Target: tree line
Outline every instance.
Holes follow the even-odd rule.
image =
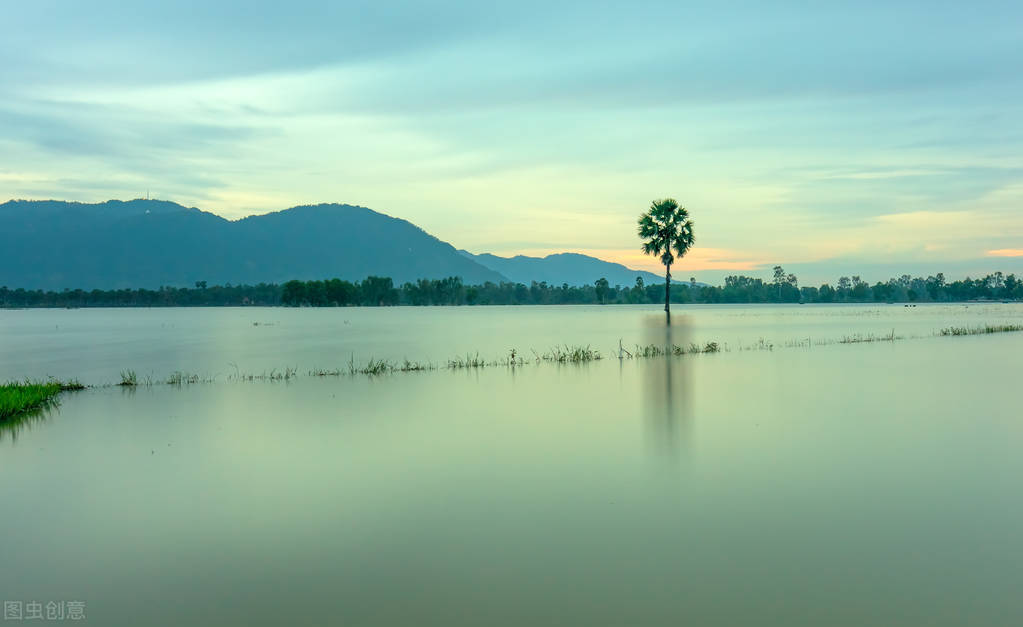
[[[171,306],[354,306],[634,304],[662,303],[666,287],[659,283],[646,285],[640,276],[632,286],[610,285],[606,278],[584,286],[556,285],[534,281],[530,285],[508,282],[465,285],[460,278],[424,279],[396,286],[390,278],[371,276],[356,282],[339,279],[303,281],[295,280],[280,284],[208,286],[202,281],[189,288],[161,287],[157,289],[77,290],[50,291],[0,288],[0,307],[148,307]],[[721,286],[702,286],[694,282],[670,284],[671,303],[788,303],[949,302],[975,300],[1023,300],[1023,281],[1012,274],[995,273],[976,279],[969,278],[948,282],[942,273],[924,278],[904,275],[871,285],[858,276],[840,277],[836,283],[800,287],[795,276],[776,265],[772,278],[767,280],[741,275],[728,276]]]
[[[723,303],[803,302],[807,303],[878,302],[953,302],[975,300],[1023,300],[1023,282],[1013,274],[993,273],[977,279],[969,278],[948,282],[942,272],[925,278],[904,275],[871,285],[856,275],[840,277],[834,286],[826,282],[819,286],[799,286],[796,275],[786,274],[782,266],[775,266],[772,281],[738,275],[726,277],[724,286],[702,288],[694,296],[694,302]]]

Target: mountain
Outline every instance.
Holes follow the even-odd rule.
[[[645,283],[664,283],[664,276],[645,271],[633,270],[621,264],[609,262],[593,257],[576,253],[566,253],[552,254],[545,257],[531,257],[520,255],[509,258],[497,256],[487,253],[476,255],[460,249],[463,255],[494,271],[498,272],[512,281],[528,285],[531,281],[546,282],[553,285],[591,285],[600,278],[606,278],[610,285],[633,286],[637,277],[642,277]]]
[[[201,280],[211,284],[277,282],[338,277],[358,281],[369,275],[391,276],[397,284],[422,278],[461,277],[466,283],[501,282],[505,277],[471,259],[411,223],[361,207],[335,204],[296,207],[282,211],[230,221],[210,213],[165,201],[139,199],[92,204],[57,201],[8,201],[0,206],[0,285],[33,289],[102,289],[192,285]]]

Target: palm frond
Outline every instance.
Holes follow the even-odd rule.
[[[662,263],[669,267],[676,259],[684,256],[692,246],[694,242],[692,223],[687,210],[672,198],[653,200],[649,209],[638,218],[638,234],[644,241],[641,248],[645,254],[659,256]]]

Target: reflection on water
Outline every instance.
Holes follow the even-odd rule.
[[[668,317],[668,323],[661,316],[649,316],[643,319],[642,326],[643,345],[662,348],[665,355],[644,359],[641,365],[643,389],[642,402],[651,450],[664,456],[676,457],[685,444],[692,421],[692,377],[690,371],[692,359],[679,359],[671,353],[674,346],[688,346],[692,340],[691,316],[677,314]]]
[[[29,430],[44,423],[50,418],[52,413],[58,411],[56,406],[47,406],[25,412],[9,418],[0,421],[0,445],[7,438],[13,446],[17,443],[19,435],[22,431]]]

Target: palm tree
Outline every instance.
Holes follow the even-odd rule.
[[[694,244],[693,225],[685,208],[679,206],[676,200],[669,198],[653,201],[649,210],[641,215],[638,221],[639,226],[638,235],[645,240],[642,246],[643,253],[660,256],[661,261],[666,267],[665,300],[665,311],[670,317],[670,285],[671,277],[670,268],[677,258],[682,258]]]

